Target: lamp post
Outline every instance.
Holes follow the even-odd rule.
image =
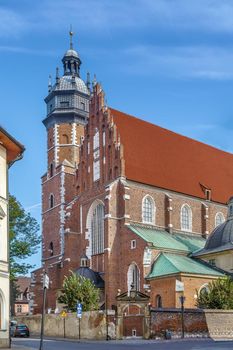
[[[44,328],[44,317],[45,311],[46,293],[46,289],[50,288],[49,287],[49,278],[46,272],[44,272],[43,281],[43,300],[42,311],[41,328],[40,343],[39,350],[43,350],[43,346]]]
[[[181,325],[182,333],[181,337],[184,338],[184,308],[185,296],[182,295],[178,298],[180,299],[181,307]]]
[[[110,340],[109,339],[108,330],[108,296],[106,292],[105,302],[106,306],[105,304],[106,314],[106,341]]]

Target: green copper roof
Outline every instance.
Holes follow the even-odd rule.
[[[154,278],[173,274],[182,273],[204,275],[223,276],[223,274],[210,267],[209,267],[202,263],[186,256],[179,255],[170,253],[161,253],[154,263],[151,273],[146,278]]]
[[[197,235],[184,234],[178,233],[171,234],[165,231],[134,225],[130,225],[128,228],[147,242],[152,243],[155,248],[161,249],[166,248],[164,249],[169,249],[182,251],[188,253],[195,251],[204,247],[205,243],[205,239]]]

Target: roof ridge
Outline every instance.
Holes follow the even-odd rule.
[[[178,272],[179,270],[175,264],[169,259],[170,258],[166,256],[173,253],[165,253],[163,252],[159,255],[163,255],[169,262]],[[175,254],[172,255],[176,255],[176,256],[180,254],[175,253]]]
[[[132,115],[121,111],[111,107],[108,108],[112,111],[114,111],[123,114],[127,116],[135,119],[143,123],[149,124],[153,126],[161,129],[171,134],[176,135],[177,135],[186,139],[191,140],[198,144],[201,144],[208,147],[218,151],[221,152],[223,152],[233,157],[233,153],[229,152],[226,151],[209,144],[206,143],[195,139],[190,137],[176,132],[168,129],[159,125],[153,123],[148,121]]]

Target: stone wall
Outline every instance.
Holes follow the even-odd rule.
[[[181,325],[181,313],[180,309],[151,309],[151,333],[152,337],[163,337],[166,330],[170,331],[172,334],[172,336],[176,336],[180,335],[182,330]],[[186,336],[192,334],[192,336],[208,336],[208,330],[205,313],[203,310],[195,309],[186,309],[184,313],[184,327]]]
[[[215,340],[233,340],[233,310],[205,310],[205,315],[210,337]]]
[[[44,332],[45,336],[56,337],[79,338],[79,319],[77,319],[76,314],[72,313],[73,314],[68,314],[66,318],[61,317],[60,315],[50,314],[45,314]],[[81,339],[95,339],[97,340],[106,339],[106,317],[104,312],[100,311],[92,311],[90,312],[84,312],[80,321],[80,335]],[[17,323],[25,323],[29,328],[31,334],[36,335],[40,335],[41,325],[41,315],[34,315],[32,316],[26,316],[16,317]],[[111,339],[115,339],[115,325],[113,322],[113,312],[111,309],[111,314],[108,318],[108,334]]]

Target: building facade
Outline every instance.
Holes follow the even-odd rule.
[[[29,315],[30,313],[30,281],[31,281],[30,277],[20,276],[17,279],[16,283],[17,289],[18,294],[14,303],[14,315],[16,316]]]
[[[10,301],[9,278],[9,239],[8,216],[8,169],[16,160],[21,159],[24,149],[24,147],[10,135],[4,129],[0,127],[0,184],[1,182],[0,191],[0,348],[10,347],[9,323],[10,307],[9,299]]]
[[[50,275],[51,284],[48,293],[47,308],[55,310],[59,307],[57,300],[64,277],[71,270],[76,271],[80,266],[80,258],[85,254],[89,260],[90,268],[99,274],[104,281],[104,296],[101,306],[116,309],[116,295],[134,289],[149,295],[152,307],[180,307],[179,300],[181,292],[177,285],[182,284],[182,291],[186,296],[186,307],[195,307],[196,291],[210,281],[223,275],[223,271],[216,269],[208,261],[204,263],[191,257],[192,253],[204,247],[209,234],[214,228],[225,220],[227,213],[227,201],[233,191],[233,155],[149,123],[106,106],[104,92],[100,84],[93,82],[91,90],[88,78],[86,84],[80,81],[80,58],[77,62],[78,53],[71,47],[63,57],[64,71],[62,78],[58,77],[54,85],[49,87],[49,94],[46,99],[48,114],[44,121],[48,136],[48,170],[42,178],[43,227],[42,268],[32,273],[34,293],[34,313],[41,312],[41,278],[45,270]],[[64,85],[64,90],[58,85],[68,79],[72,82]]]

